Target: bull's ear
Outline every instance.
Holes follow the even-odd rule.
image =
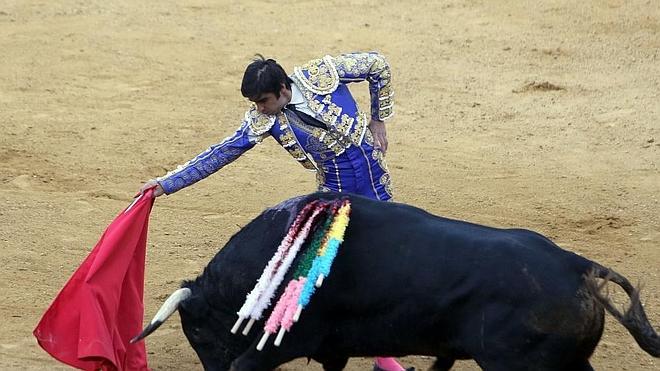
[[[193,292],[188,288],[180,288],[170,295],[166,301],[163,304],[149,324],[144,328],[142,332],[131,340],[130,343],[134,343],[146,337],[159,327],[177,310],[181,302],[189,298]]]

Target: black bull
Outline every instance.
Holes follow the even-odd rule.
[[[331,193],[319,193],[289,200],[264,212],[232,237],[195,281],[186,281],[169,302],[136,340],[151,332],[178,308],[185,334],[206,370],[270,370],[294,358],[307,357],[322,363],[325,370],[342,370],[349,357],[423,355],[437,357],[433,369],[448,370],[456,359],[474,359],[484,370],[591,370],[589,359],[603,332],[604,308],[628,329],[642,349],[655,357],[660,357],[660,339],[647,318],[636,290],[625,277],[592,261],[562,249],[540,234],[522,229],[499,229],[438,217],[409,205],[380,202],[351,195],[352,209],[345,237],[330,274],[278,348],[269,342],[261,352],[254,348],[262,334],[263,320],[257,323],[248,336],[230,334],[238,310],[285,234],[293,217],[308,202],[315,199],[331,199],[347,196]],[[621,314],[599,291],[607,280],[619,284],[631,299],[630,309]]]

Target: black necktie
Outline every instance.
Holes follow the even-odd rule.
[[[297,110],[293,104],[291,104],[286,106],[286,110],[293,114],[298,118],[304,123],[311,126],[316,127],[327,130],[327,125],[321,121],[301,111]]]

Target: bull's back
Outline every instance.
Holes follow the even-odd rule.
[[[385,203],[354,197],[350,224],[345,237],[345,254],[351,254],[353,259],[365,259],[370,256],[373,264],[380,263],[379,268],[402,268],[396,271],[404,275],[417,275],[419,269],[431,269],[434,275],[455,276],[475,276],[494,275],[504,275],[508,278],[513,269],[527,275],[533,272],[564,273],[576,271],[582,274],[590,267],[590,261],[560,248],[547,238],[532,231],[521,229],[500,229],[436,216],[417,208],[405,204]]]
[[[377,201],[358,196],[333,193],[317,193],[283,203],[291,210],[280,207],[266,211],[235,235],[208,267],[241,267],[241,269],[216,269],[216,274],[209,274],[215,283],[223,276],[234,288],[232,292],[250,289],[281,241],[294,215],[308,202],[315,199],[330,199],[349,197],[352,204],[350,221],[328,282],[335,283],[342,292],[350,293],[349,300],[355,300],[354,295],[366,292],[363,305],[372,306],[371,298],[387,298],[394,303],[412,298],[419,300],[433,300],[454,306],[465,297],[493,296],[505,300],[521,300],[525,297],[544,294],[569,295],[582,283],[582,275],[591,267],[589,261],[558,247],[548,239],[534,232],[518,229],[500,229],[439,217],[410,205]],[[353,308],[360,309],[358,300]]]
[[[481,315],[489,308],[505,316],[525,311],[524,316],[545,313],[550,309],[556,309],[558,314],[565,314],[583,304],[575,298],[582,294],[583,276],[591,266],[590,261],[560,248],[546,238],[534,232],[520,229],[500,229],[439,217],[408,205],[379,202],[352,196],[351,220],[327,287],[319,291],[319,300],[327,300],[328,306],[335,302],[358,317],[373,313],[373,308],[389,308],[415,318],[428,318],[429,325],[456,326],[456,319],[482,321]]]

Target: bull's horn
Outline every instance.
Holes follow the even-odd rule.
[[[149,324],[143,330],[139,335],[130,340],[130,343],[134,343],[146,337],[159,327],[177,310],[180,303],[191,296],[191,290],[188,288],[180,288],[170,295],[163,304]]]

